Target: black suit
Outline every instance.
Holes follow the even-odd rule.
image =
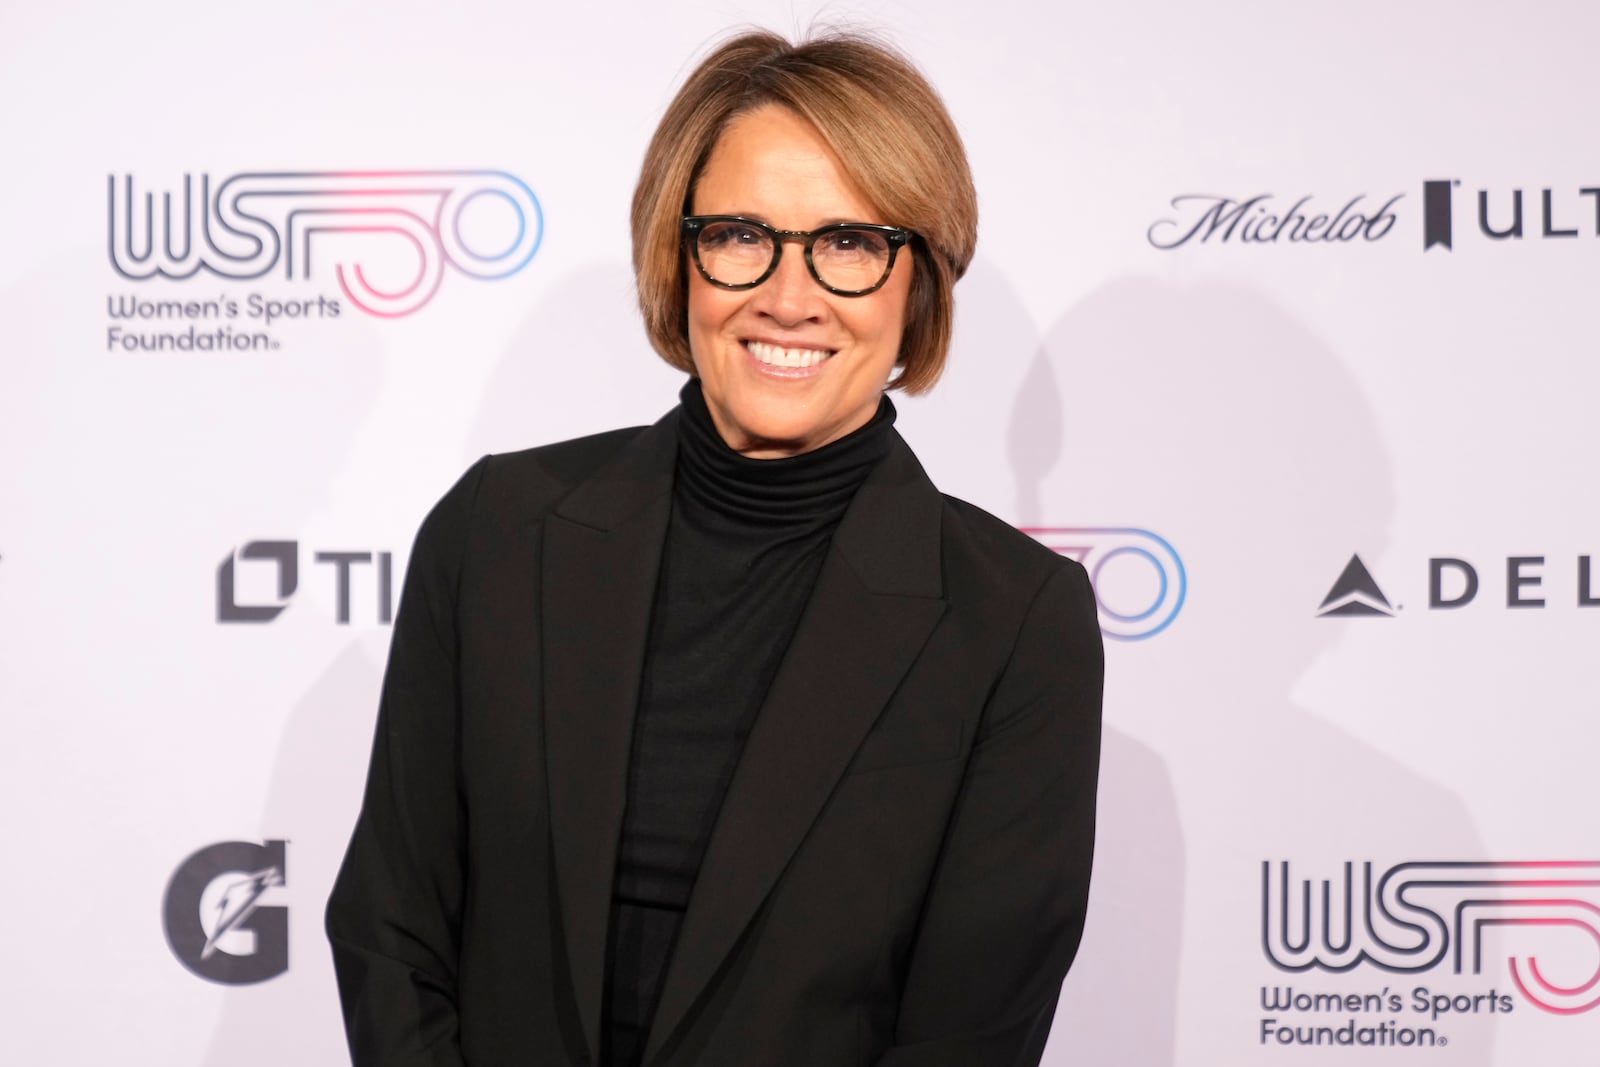
[[[697,880],[650,1034],[645,1067],[991,1067],[1037,1063],[1083,925],[1092,850],[1102,664],[1093,598],[1084,571],[983,512],[937,493],[898,435],[840,523],[814,591],[741,757]],[[328,907],[328,924],[355,1061],[362,1067],[593,1065],[599,1044],[607,924],[639,676],[671,494],[677,413],[658,424],[479,461],[432,512],[419,532],[395,629],[364,808]]]

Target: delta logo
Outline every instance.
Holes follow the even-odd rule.
[[[1319,617],[1369,616],[1393,617],[1394,609],[1358,555],[1353,555],[1323,600],[1318,610]]]
[[[1516,555],[1488,562],[1452,556],[1430,556],[1425,563],[1427,611],[1451,611],[1500,600],[1505,608],[1515,610],[1572,607],[1580,609],[1600,607],[1600,581],[1591,555],[1579,555],[1571,562],[1543,555]],[[1404,604],[1388,596],[1359,554],[1352,554],[1314,612],[1322,618],[1394,618],[1404,609]],[[1483,595],[1488,588],[1504,597]]]

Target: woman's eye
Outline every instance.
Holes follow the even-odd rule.
[[[709,245],[726,247],[755,246],[765,243],[766,238],[763,232],[753,227],[736,224],[718,224],[705,230],[702,235],[702,242]]]
[[[878,255],[884,253],[887,247],[883,238],[875,232],[862,230],[843,230],[830,233],[822,241],[825,251],[831,253],[857,255]]]

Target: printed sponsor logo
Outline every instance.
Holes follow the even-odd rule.
[[[1426,564],[1426,600],[1428,611],[1459,610],[1477,602],[1484,587],[1483,573],[1503,573],[1504,606],[1508,609],[1540,609],[1564,602],[1580,608],[1600,607],[1600,579],[1590,555],[1579,555],[1572,570],[1574,595],[1571,600],[1554,597],[1552,585],[1560,580],[1558,574],[1550,571],[1558,565],[1544,555],[1506,556],[1501,566],[1485,565],[1481,574],[1479,565],[1464,558],[1445,556],[1428,557]],[[1392,617],[1405,606],[1391,603],[1358,554],[1352,556],[1318,608],[1318,617]]]
[[[1104,636],[1120,640],[1143,640],[1159,634],[1177,618],[1187,596],[1187,576],[1182,560],[1169,541],[1150,531],[1136,528],[1092,528],[1026,527],[1022,530],[1056,552],[1086,566],[1096,595],[1100,628]]]
[[[1475,215],[1460,229],[1494,242],[1578,238],[1586,235],[1600,237],[1600,187],[1558,188],[1547,187],[1539,189],[1536,209],[1531,190],[1526,194],[1522,188],[1498,189],[1478,188],[1467,200],[1476,206]],[[1454,191],[1462,185],[1461,179],[1437,179],[1423,182],[1424,224],[1423,251],[1437,247],[1452,251],[1458,238]]]
[[[1151,246],[1168,251],[1192,244],[1336,244],[1379,241],[1390,233],[1396,224],[1395,206],[1405,194],[1395,194],[1382,200],[1364,193],[1346,198],[1335,208],[1325,207],[1308,194],[1289,201],[1265,192],[1242,198],[1211,194],[1182,194],[1171,199],[1171,214],[1152,223],[1145,234]]]
[[[1324,201],[1311,194],[1289,197],[1262,192],[1240,197],[1213,193],[1183,193],[1172,198],[1167,212],[1148,226],[1145,237],[1152,247],[1168,251],[1193,245],[1372,244],[1390,235],[1398,224],[1398,208],[1407,194],[1377,195],[1363,193]],[[1494,243],[1600,237],[1600,186],[1464,189],[1461,178],[1423,180],[1422,184],[1422,249],[1452,251],[1463,238]]]
[[[1319,608],[1318,617],[1355,615],[1393,617],[1393,608],[1358,555],[1352,555],[1349,562],[1329,591]]]
[[[184,175],[178,192],[141,190],[132,175],[108,176],[108,257],[115,274],[128,283],[192,283],[208,276],[224,282],[216,290],[166,289],[157,295],[137,288],[107,295],[107,351],[245,351],[280,347],[274,330],[294,321],[338,319],[348,304],[370,315],[394,319],[415,313],[432,300],[450,273],[478,280],[503,279],[521,271],[538,251],[544,231],[539,202],[526,182],[502,170],[249,173],[213,180],[210,174]],[[304,292],[327,276],[330,269],[337,291]]]
[[[268,840],[260,844],[232,841],[208,845],[182,861],[167,884],[163,905],[164,928],[168,943],[176,959],[197,976],[218,983],[234,985],[260,983],[288,970],[288,908],[264,903],[263,898],[286,883],[286,841]]]
[[[273,622],[288,608],[299,587],[301,549],[297,541],[260,540],[248,542],[227,554],[218,567],[216,587],[217,619],[219,623],[263,624]],[[345,625],[351,622],[353,573],[359,568],[375,565],[376,622],[387,625],[393,620],[392,553],[385,551],[315,551],[312,556],[314,564],[331,567],[335,594],[335,615],[337,623]],[[272,568],[269,588],[276,592],[268,602],[241,602],[240,572],[246,568],[259,569],[262,573],[252,575],[258,585],[266,576],[268,565]]]
[[[1371,862],[1362,863],[1359,883],[1355,863],[1344,863],[1341,877],[1317,881],[1291,878],[1289,862],[1262,863],[1262,950],[1272,966],[1287,973],[1324,972],[1341,975],[1364,969],[1403,975],[1481,976],[1500,967],[1486,943],[1494,935],[1504,947],[1508,990],[1467,993],[1414,988],[1407,993],[1385,992],[1380,1002],[1358,993],[1359,1010],[1342,1003],[1352,997],[1295,993],[1291,987],[1263,991],[1263,1010],[1426,1012],[1433,1023],[1448,1014],[1513,1011],[1513,989],[1523,1002],[1561,1017],[1587,1013],[1600,1006],[1600,860],[1521,862],[1400,862],[1377,874]]]

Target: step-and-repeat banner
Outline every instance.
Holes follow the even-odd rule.
[[[959,296],[950,374],[931,397],[901,402],[901,428],[937,482],[1084,562],[1095,577],[1108,653],[1103,809],[1090,923],[1045,1056],[1049,1065],[1592,1065],[1600,1062],[1600,698],[1600,367],[1593,330],[1600,263],[1600,163],[1591,134],[1600,12],[1585,4],[974,3],[783,3],[126,5],[101,1],[7,9],[0,38],[0,142],[8,147],[0,241],[0,819],[4,819],[5,1064],[336,1065],[345,1054],[321,912],[358,805],[383,661],[412,534],[429,505],[476,456],[654,419],[674,403],[679,377],[650,352],[633,306],[626,214],[644,143],[694,55],[734,24],[802,31],[814,19],[882,28],[925,67],[965,132],[983,201],[979,256]]]

